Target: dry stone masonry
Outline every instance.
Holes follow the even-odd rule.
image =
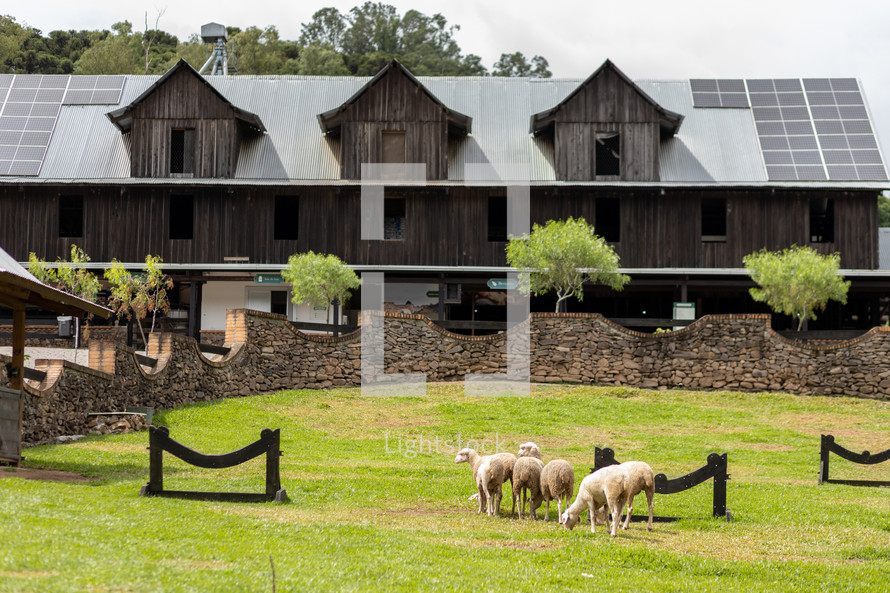
[[[534,314],[529,321],[531,380],[536,382],[630,386],[655,389],[683,388],[700,390],[781,391],[800,394],[847,395],[890,400],[890,328],[878,327],[855,339],[833,345],[802,345],[784,338],[770,328],[768,315],[724,315],[704,317],[683,330],[660,334],[639,333],[614,324],[597,314],[541,314]],[[90,339],[90,367],[59,360],[37,362],[48,375],[41,383],[27,380],[23,440],[34,442],[85,432],[91,412],[125,410],[132,407],[170,408],[187,403],[291,389],[357,386],[361,383],[361,331],[336,338],[305,334],[293,329],[283,316],[241,309],[229,311],[224,341],[231,350],[226,356],[201,354],[194,340],[177,334],[152,334],[147,354],[158,362],[152,367],[139,364],[133,350],[120,343]],[[476,337],[448,333],[420,315],[386,313],[384,320],[384,364],[386,373],[422,373],[431,381],[461,381],[467,373],[502,373],[506,371],[506,334]],[[9,383],[3,373],[0,386]],[[0,356],[0,364],[10,359]]]

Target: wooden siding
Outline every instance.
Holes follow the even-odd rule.
[[[155,186],[145,187],[47,186],[41,184],[23,187],[0,185],[0,244],[17,260],[27,260],[30,250],[49,260],[68,256],[71,242],[83,248],[94,261],[141,261],[151,252],[172,263],[222,263],[226,257],[247,257],[251,263],[285,263],[290,254],[311,250],[335,254],[352,264],[482,266],[505,265],[504,242],[488,242],[487,207],[490,195],[503,195],[503,188],[434,187],[388,190],[386,196],[406,198],[406,233],[403,241],[360,241],[360,191],[358,187],[271,187]],[[619,198],[622,240],[614,244],[624,268],[686,267],[695,268],[742,268],[742,256],[762,248],[781,249],[795,244],[812,245],[821,252],[840,252],[842,268],[875,269],[878,265],[877,199],[874,191],[710,190],[630,188],[533,188],[531,192],[531,222],[582,216],[596,226],[596,197]],[[727,238],[725,243],[701,243],[700,204],[703,197],[727,198]],[[824,196],[834,198],[835,242],[824,244],[809,243],[809,197]],[[84,238],[58,238],[58,199],[60,195],[82,195],[84,199]],[[194,239],[169,240],[169,196],[192,195],[194,199]],[[298,239],[274,240],[274,202],[277,195],[299,195]]]
[[[340,161],[342,179],[361,179],[361,163],[378,163],[383,162],[381,132],[386,131],[406,131],[406,161],[410,163],[427,163],[427,179],[447,179],[448,131],[445,111],[398,68],[392,68],[380,80],[344,111],[341,124]]]
[[[619,179],[634,181],[656,181],[660,179],[659,162],[660,131],[658,122],[640,123],[602,123],[556,122],[554,134],[554,145],[557,179],[571,181],[596,180],[595,146],[596,132],[618,132],[620,136],[620,172]]]
[[[193,128],[195,132],[193,178],[229,178],[234,176],[240,144],[239,126],[231,107],[198,78],[186,69],[180,69],[134,108],[130,152],[132,177],[170,177],[171,130],[175,128]]]
[[[659,170],[660,115],[654,105],[648,101],[634,88],[628,84],[610,68],[605,68],[600,74],[583,85],[554,115],[554,143],[557,179],[571,181],[595,180],[595,133],[600,132],[619,132],[621,136],[620,166],[621,170],[620,179],[632,181],[656,181],[660,179]]]

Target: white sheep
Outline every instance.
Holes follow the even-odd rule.
[[[557,503],[558,515],[562,514],[563,499],[567,508],[574,493],[575,474],[570,463],[562,459],[550,461],[543,469],[540,478],[540,488],[542,500],[546,502],[545,513],[545,521],[549,520],[549,502],[555,499]]]
[[[514,466],[517,460],[517,457],[511,453],[506,452],[492,454],[492,457],[498,459],[503,463],[505,472],[505,483],[508,479],[511,484],[511,490],[512,490]],[[496,511],[499,515],[500,511],[501,498],[499,495],[498,498]],[[511,517],[515,512],[515,499],[513,502],[513,507],[511,510]]]
[[[622,513],[627,500],[630,477],[626,468],[618,465],[606,467],[586,476],[579,487],[576,499],[560,517],[560,523],[570,530],[579,522],[581,512],[588,510],[591,526],[591,532],[595,532],[595,516],[598,509],[606,505],[611,515],[611,536],[615,538]]]
[[[630,461],[620,464],[628,470],[630,480],[628,489],[627,510],[627,514],[622,528],[627,530],[633,510],[633,505],[634,497],[642,491],[645,491],[647,500],[649,513],[647,530],[651,532],[653,521],[653,501],[655,489],[654,480],[654,473],[651,467],[647,463],[640,461]]]
[[[531,442],[526,442],[519,447],[518,457],[533,457],[541,460],[541,455],[539,447],[535,443]]]
[[[519,518],[523,518],[526,500],[529,500],[529,514],[536,519],[536,512],[542,501],[540,489],[540,478],[543,467],[541,460],[533,457],[519,457],[514,466],[512,488],[513,505],[515,509],[517,499],[519,499]]]
[[[475,450],[468,448],[463,448],[455,458],[455,463],[468,462],[471,466],[478,491],[479,509],[480,514],[484,508],[489,516],[497,514],[500,502],[502,485],[506,477],[506,469],[503,462],[495,456],[479,456]]]

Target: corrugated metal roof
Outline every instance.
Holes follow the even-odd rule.
[[[316,116],[341,104],[371,79],[362,77],[253,76],[211,76],[206,79],[235,106],[258,115],[268,130],[264,135],[244,139],[235,176],[236,180],[333,182],[339,180],[338,141],[324,136]],[[580,85],[583,79],[540,79],[488,77],[421,77],[417,78],[449,108],[473,118],[473,133],[452,144],[449,153],[449,180],[464,180],[468,163],[527,165],[531,182],[546,182],[555,180],[553,150],[549,141],[529,135],[529,116],[555,106]],[[636,84],[664,108],[686,116],[677,134],[661,143],[660,172],[662,183],[717,185],[788,185],[767,180],[751,109],[693,109],[689,80],[675,81],[642,80]],[[0,177],[0,182],[13,182],[130,180],[129,139],[106,118],[106,113],[129,104],[160,78],[132,75],[127,78],[119,105],[63,105],[39,176],[20,178]],[[815,187],[890,187],[886,182],[832,182],[790,183]],[[189,183],[215,183],[220,180],[189,180]]]

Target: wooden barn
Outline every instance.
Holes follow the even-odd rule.
[[[74,76],[0,75],[0,243],[17,261],[27,261],[29,251],[48,260],[66,256],[73,242],[90,254],[97,271],[115,258],[136,269],[147,254],[159,255],[176,283],[173,319],[190,334],[223,330],[226,308],[249,307],[282,313],[297,321],[324,321],[327,312],[291,304],[279,273],[291,254],[310,250],[336,254],[359,272],[384,272],[387,301],[397,310],[423,311],[443,322],[504,320],[508,187],[528,187],[530,223],[584,216],[614,247],[631,282],[622,293],[590,286],[583,301],[570,303],[569,311],[596,311],[633,327],[654,328],[670,322],[676,303],[692,303],[696,314],[765,311],[750,299],[741,258],[754,251],[808,244],[825,253],[838,252],[852,287],[847,306],[832,305],[815,328],[868,328],[886,315],[888,272],[880,270],[877,195],[890,185],[861,86],[856,79],[632,80],[608,60],[585,80],[478,77],[417,77],[395,60],[372,78],[283,76],[202,76],[183,61],[162,76]],[[422,164],[422,178],[384,185],[383,239],[362,239],[362,178],[365,164]],[[533,300],[533,309],[551,310],[555,298]]]

